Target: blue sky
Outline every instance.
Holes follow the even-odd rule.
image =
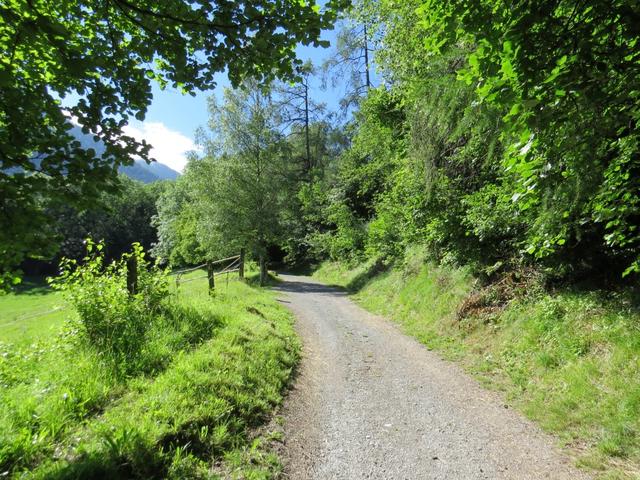
[[[194,97],[182,94],[173,89],[160,90],[156,84],[153,89],[153,100],[144,122],[134,121],[124,129],[127,133],[139,139],[143,138],[153,146],[152,154],[158,161],[167,165],[177,171],[181,171],[186,163],[186,155],[188,151],[196,149],[194,134],[197,128],[205,125],[208,119],[207,106],[207,98],[214,93],[220,99],[224,88],[230,85],[225,75],[219,75],[219,81],[215,91],[200,92]],[[312,91],[312,96],[315,101],[325,103],[329,109],[336,110],[343,90],[340,85],[334,88],[329,87],[326,91],[322,90],[320,79],[316,79]],[[299,58],[310,61],[319,66],[333,51],[333,46],[325,49],[305,46],[299,46],[297,50]],[[322,38],[334,44],[336,36],[336,30],[323,32]]]

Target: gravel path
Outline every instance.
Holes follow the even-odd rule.
[[[554,446],[554,439],[540,432],[533,424],[506,407],[498,394],[484,390],[458,367],[441,359],[414,340],[404,335],[388,321],[368,313],[353,303],[342,291],[322,285],[306,277],[281,275],[285,281],[277,289],[283,293],[281,301],[297,315],[297,329],[303,340],[303,358],[294,387],[283,408],[285,436],[284,455],[285,471],[289,478],[297,480],[314,479],[433,479],[454,480],[477,479],[586,479],[590,477],[573,468],[568,460]]]

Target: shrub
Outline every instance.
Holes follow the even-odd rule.
[[[365,236],[365,228],[361,220],[357,218],[349,208],[344,203],[337,203],[332,205],[328,212],[328,218],[336,225],[336,229],[330,237],[329,248],[329,254],[332,259],[338,259],[351,258],[363,249]]]
[[[144,252],[139,243],[134,243],[132,253],[124,255],[121,259],[106,265],[102,244],[87,240],[87,256],[80,263],[74,260],[63,259],[59,277],[49,280],[53,287],[65,292],[68,299],[78,313],[79,330],[84,339],[104,357],[118,376],[132,374],[143,368],[141,354],[146,341],[146,335],[149,328],[162,311],[163,300],[168,294],[167,274],[156,267],[150,267],[146,261]],[[137,267],[138,289],[136,294],[129,294],[127,287],[127,263],[130,258],[135,258]]]

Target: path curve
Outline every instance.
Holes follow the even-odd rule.
[[[295,384],[283,407],[285,444],[283,453],[286,476],[294,480],[423,479],[462,480],[497,479],[586,479],[590,477],[571,466],[571,462],[556,449],[554,439],[542,433],[536,426],[505,406],[499,394],[485,390],[458,367],[441,359],[416,341],[404,335],[393,324],[358,307],[341,290],[325,286],[307,277],[282,275],[283,283],[276,288],[283,294],[280,300],[296,314],[296,328],[303,341],[303,357]]]

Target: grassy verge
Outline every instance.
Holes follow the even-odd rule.
[[[289,313],[277,303],[272,293],[234,280],[219,283],[214,299],[207,295],[206,278],[182,284],[166,314],[148,330],[145,350],[141,353],[146,367],[139,374],[125,378],[115,377],[98,353],[77,340],[73,330],[64,327],[59,335],[27,345],[7,342],[0,345],[0,474],[20,478],[272,478],[280,469],[277,459],[262,447],[263,439],[253,434],[280,401],[298,355],[298,347]],[[195,271],[184,280],[203,274]]]
[[[369,310],[389,316],[425,345],[460,363],[486,385],[503,390],[511,403],[546,430],[559,436],[561,442],[575,454],[580,465],[593,470],[600,478],[613,479],[640,478],[640,316],[632,298],[622,295],[566,290],[551,293],[538,289],[526,289],[502,303],[490,298],[496,291],[478,289],[473,278],[461,270],[427,265],[418,257],[408,260],[404,266],[382,272],[372,263],[350,268],[337,264],[324,264],[314,275],[321,280],[348,288],[359,303]],[[483,305],[487,308],[469,308],[469,304]]]

